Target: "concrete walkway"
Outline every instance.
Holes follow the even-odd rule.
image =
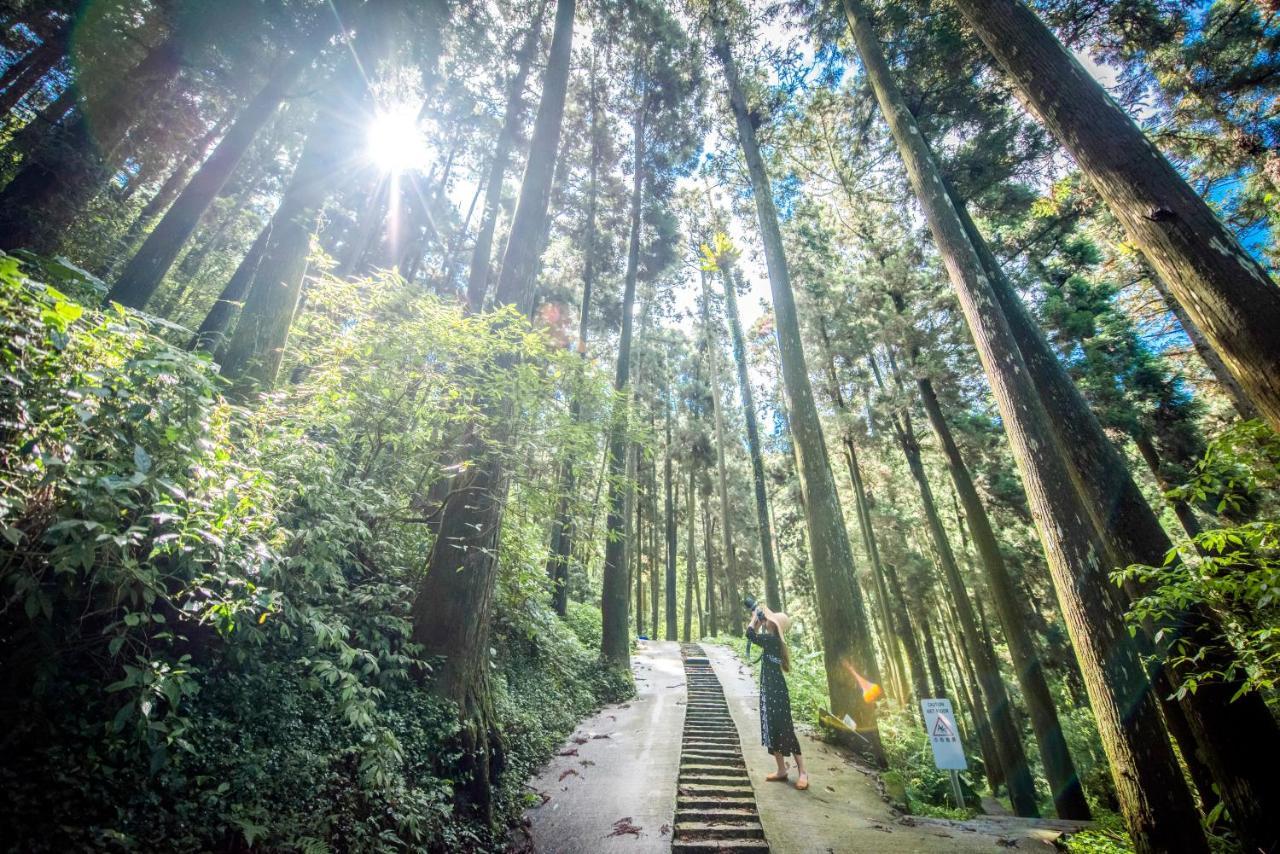
[[[857,852],[894,852],[987,852],[1016,850],[1039,851],[1053,850],[1050,841],[1065,830],[1078,830],[1080,823],[992,816],[961,822],[898,815],[879,793],[873,772],[802,731],[797,732],[810,776],[810,790],[796,791],[792,780],[786,784],[764,782],[764,776],[774,770],[775,762],[760,745],[758,688],[747,666],[726,646],[702,645],[716,673],[740,735],[747,767],[753,779],[758,811],[771,850],[777,854],[853,854]]]
[[[642,642],[632,660],[639,695],[632,701],[608,707],[582,722],[549,763],[527,785],[543,802],[527,811],[527,839],[513,840],[512,851],[546,854],[670,854],[687,699],[685,672],[676,642]],[[795,791],[793,784],[769,783],[762,778],[774,768],[773,759],[760,747],[757,687],[746,665],[727,647],[703,644],[738,733],[767,845],[774,854],[900,854],[958,852],[1048,851],[1060,832],[1081,829],[1082,823],[986,816],[963,822],[898,815],[881,796],[874,773],[802,731],[798,732],[812,784],[808,792]]]
[[[686,700],[685,675],[678,643],[642,641],[631,660],[639,695],[629,702],[604,708],[600,713],[581,722],[553,759],[528,785],[545,801],[526,813],[533,850],[541,854],[645,854],[670,853]]]

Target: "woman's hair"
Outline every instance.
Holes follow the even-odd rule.
[[[785,637],[781,632],[776,624],[771,620],[767,620],[771,632],[777,636],[779,640],[780,646],[781,667],[784,672],[790,672],[790,658],[788,646]]]

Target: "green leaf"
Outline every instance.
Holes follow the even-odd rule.
[[[145,474],[150,471],[152,464],[152,458],[142,446],[135,444],[133,455],[134,464],[138,472]]]

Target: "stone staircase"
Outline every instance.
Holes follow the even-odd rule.
[[[702,648],[696,644],[682,644],[688,699],[683,734],[681,762],[677,787],[676,821],[672,844],[672,852],[723,852],[727,854],[766,854],[769,849],[757,811],[752,785],[743,760],[739,737],[725,700],[721,686]]]

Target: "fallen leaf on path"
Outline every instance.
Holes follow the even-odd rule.
[[[670,826],[664,823],[660,829],[660,834],[665,836],[670,833]]]
[[[567,777],[571,775],[574,776],[580,776],[577,770],[573,769],[567,769],[558,777],[559,781],[563,781]]]
[[[611,734],[605,733],[598,734],[591,735],[591,739],[596,740],[603,739],[607,739],[611,738]]]
[[[824,786],[824,788],[828,791],[834,793],[835,789],[832,787],[828,785]]]
[[[631,823],[631,817],[624,817],[613,823],[613,831],[607,836],[614,837],[629,834],[639,837],[641,833],[642,828]]]
[[[593,766],[597,764],[590,760],[581,760],[579,764],[585,767]]]
[[[569,749],[563,750],[557,753],[558,756],[576,756],[580,753],[577,748],[571,748]]]
[[[585,743],[591,739],[585,736],[574,736],[571,740],[576,744],[580,745]]]

